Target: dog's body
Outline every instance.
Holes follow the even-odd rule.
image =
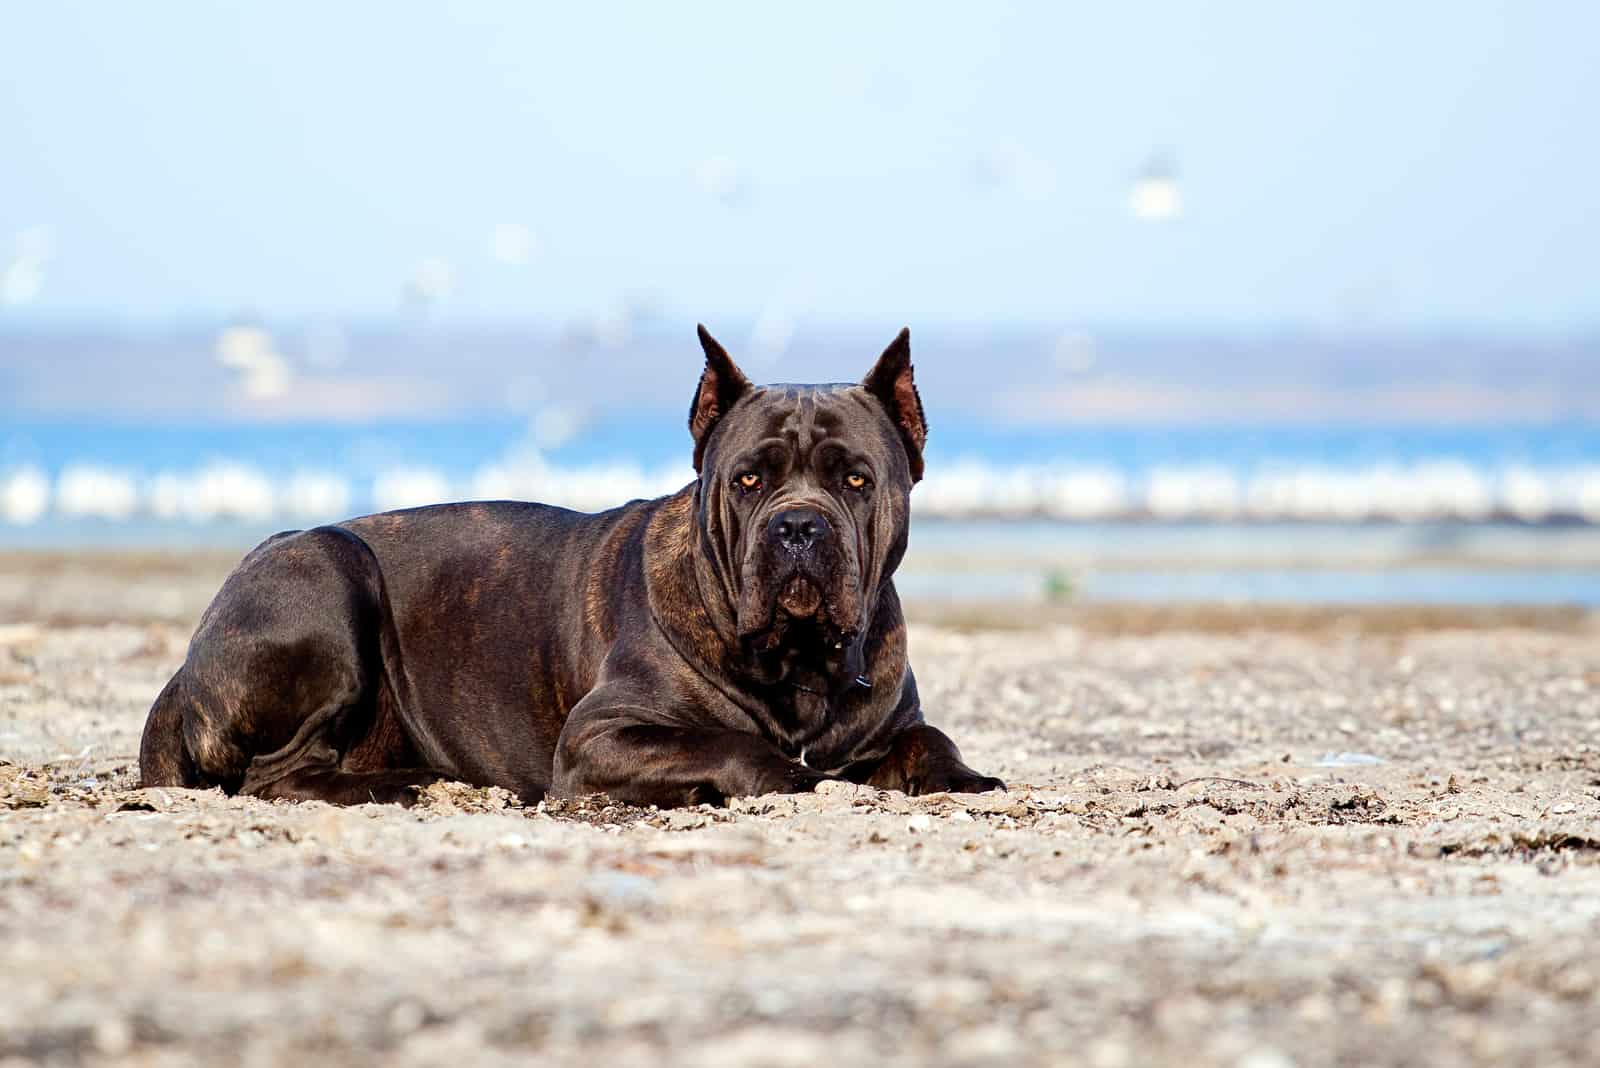
[[[892,575],[905,548],[908,490],[920,473],[924,428],[903,333],[861,386],[753,387],[702,329],[707,365],[690,416],[699,479],[675,495],[592,515],[512,501],[445,505],[377,515],[270,539],[244,558],[202,618],[184,664],[152,706],[140,753],[145,785],[212,785],[265,797],[407,802],[419,786],[442,777],[510,788],[526,799],[603,791],[629,802],[680,805],[774,791],[802,791],[833,777],[912,791],[986,790],[1002,785],[967,768],[950,739],[923,722]]]

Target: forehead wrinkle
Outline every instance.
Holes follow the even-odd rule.
[[[840,431],[856,424],[858,413],[867,414],[871,423],[883,422],[881,414],[873,410],[877,402],[855,384],[808,385],[777,383],[758,387],[748,402],[766,425],[741,441],[741,454],[746,455],[779,445],[790,453],[793,463],[804,465],[824,442],[839,439]]]
[[[815,422],[816,408],[815,398],[807,393],[799,398],[798,412],[799,418],[798,422],[796,448],[803,455],[809,454],[812,445],[813,431]]]
[[[781,424],[781,431],[790,441],[798,456],[808,456],[818,439],[828,436],[828,429],[819,418],[820,411],[815,392],[810,390],[793,389],[789,395],[794,405]]]

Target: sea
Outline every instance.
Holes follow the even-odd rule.
[[[971,422],[934,426],[926,480],[913,491],[913,544],[899,583],[907,597],[1415,604],[1600,604],[1600,425],[1457,426],[1015,427]],[[394,508],[455,499],[532,498],[590,511],[675,490],[693,478],[682,416],[664,410],[620,413],[557,428],[510,416],[430,421],[259,423],[140,423],[84,419],[16,420],[0,428],[0,549],[245,548],[270,532]]]

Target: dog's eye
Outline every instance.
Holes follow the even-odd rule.
[[[736,484],[741,491],[748,493],[760,489],[762,482],[761,476],[754,472],[746,472],[739,475],[736,480]]]
[[[865,476],[859,472],[850,472],[845,477],[845,483],[848,488],[859,491],[864,489],[867,484],[867,480]]]

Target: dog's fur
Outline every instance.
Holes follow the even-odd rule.
[[[528,502],[463,503],[386,513],[273,537],[244,557],[200,620],[185,663],[153,703],[140,750],[145,786],[215,786],[268,798],[315,798],[340,803],[411,800],[419,786],[443,777],[512,789],[525,800],[602,791],[629,802],[682,805],[774,791],[803,791],[833,777],[914,792],[990,790],[1003,785],[966,767],[954,743],[923,720],[892,576],[907,546],[909,492],[922,473],[926,425],[913,377],[907,331],[898,335],[860,385],[752,385],[702,326],[706,365],[690,409],[697,480],[671,496],[588,515]]]

